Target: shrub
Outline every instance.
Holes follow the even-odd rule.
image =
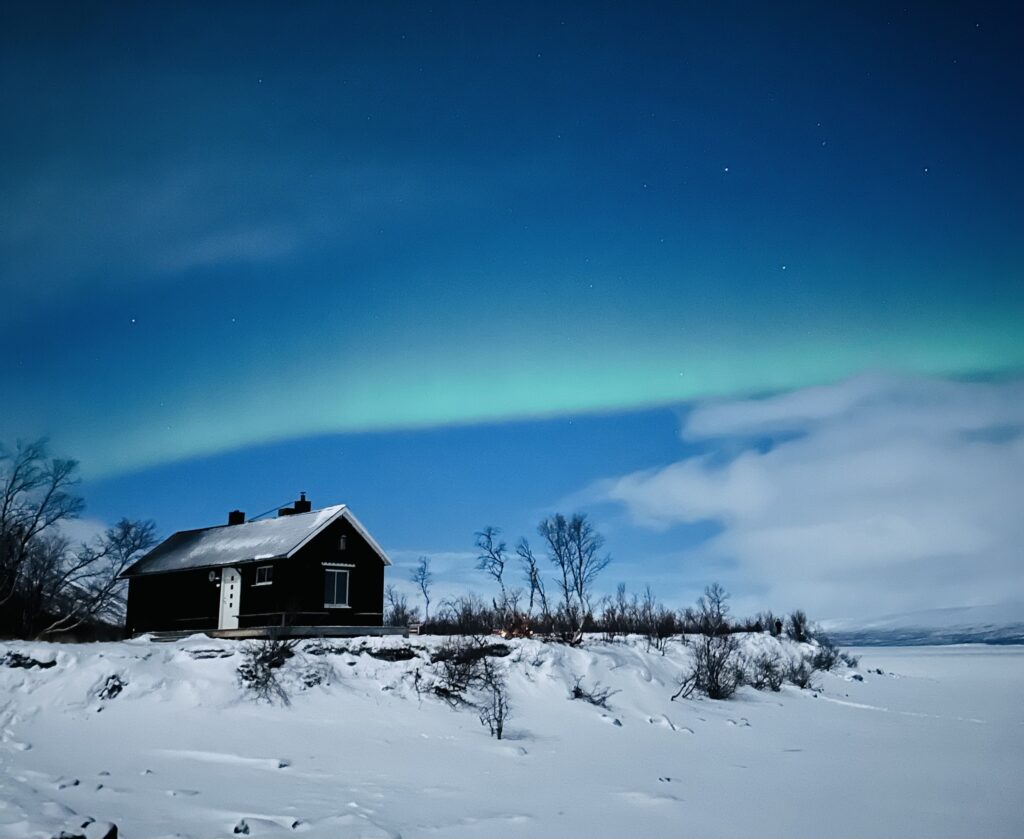
[[[697,686],[712,699],[727,699],[734,693],[742,679],[742,672],[738,665],[738,642],[731,634],[721,636],[702,636],[696,645],[695,656],[698,677]]]
[[[777,651],[770,652],[761,652],[749,659],[746,664],[744,681],[759,691],[767,689],[777,692],[780,690],[785,677],[785,673],[781,657]]]
[[[809,641],[810,639],[808,618],[804,612],[798,609],[793,611],[789,617],[785,627],[786,635],[792,640],[801,643]]]
[[[501,624],[499,616],[478,595],[471,594],[442,602],[436,614],[421,627],[421,634],[450,635],[469,635],[490,634],[493,629]]]
[[[503,736],[505,723],[509,717],[511,709],[507,696],[505,680],[491,661],[483,658],[482,675],[483,696],[479,706],[479,718],[482,724],[488,728],[491,735],[500,741]]]
[[[755,621],[760,627],[760,631],[768,631],[773,637],[777,637],[780,633],[778,627],[783,622],[770,610],[766,610],[758,613],[755,617]]]
[[[817,646],[811,660],[812,665],[816,670],[827,671],[831,671],[840,661],[840,651],[831,641],[828,637],[823,634],[819,634],[817,641]]]
[[[385,596],[387,603],[383,622],[387,626],[408,626],[419,622],[420,616],[418,608],[410,606],[406,595],[399,593],[391,584],[385,588]]]
[[[717,582],[705,588],[704,596],[698,598],[696,610],[688,610],[684,615],[684,623],[696,624],[699,633],[695,639],[684,639],[693,652],[691,666],[681,677],[679,690],[671,699],[690,695],[694,689],[704,692],[711,699],[725,699],[730,697],[742,682],[743,676],[737,640],[731,633],[728,617],[729,611],[728,601],[729,595]]]
[[[602,687],[600,682],[595,683],[594,688],[588,689],[583,686],[583,676],[574,676],[574,684],[570,691],[569,699],[574,700],[582,700],[596,706],[608,709],[608,699],[620,691]]]
[[[856,669],[859,665],[859,657],[851,654],[844,651],[839,654],[840,658],[846,666]]]
[[[469,690],[483,685],[484,675],[484,661],[487,654],[487,648],[480,636],[469,638],[454,637],[446,640],[440,649],[431,658],[432,664],[440,665],[434,690],[435,694],[454,706],[466,703],[466,695]]]
[[[802,689],[816,689],[812,683],[812,678],[815,671],[813,664],[813,656],[803,655],[800,658],[790,662],[786,672],[786,679],[796,686]]]
[[[258,700],[272,703],[276,700],[285,705],[290,705],[290,696],[279,678],[279,672],[285,663],[294,656],[297,641],[272,638],[247,645],[243,650],[243,660],[237,669],[238,678],[243,688],[250,693]]]

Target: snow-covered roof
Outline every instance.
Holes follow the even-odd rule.
[[[391,562],[384,551],[345,505],[336,505],[317,510],[233,525],[224,525],[175,533],[126,570],[122,576],[133,576],[198,568],[222,566],[245,562],[290,557],[334,521],[344,517],[388,566]]]

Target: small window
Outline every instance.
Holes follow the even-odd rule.
[[[343,551],[346,550],[346,541],[347,537],[343,533],[339,540],[339,550]]]
[[[255,585],[268,585],[272,583],[273,575],[273,566],[269,565],[257,567]]]
[[[325,608],[338,608],[349,607],[349,572],[343,569],[325,568],[325,587],[324,604]]]

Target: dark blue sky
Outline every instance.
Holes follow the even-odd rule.
[[[347,501],[396,550],[456,552],[488,521],[527,530],[540,512],[593,497],[593,482],[712,450],[726,460],[743,448],[739,441],[679,441],[680,411],[707,401],[826,385],[864,374],[937,377],[1013,376],[1024,366],[1022,254],[1022,15],[1019,4],[615,4],[7,4],[0,11],[0,268],[1,440],[44,435],[82,461],[91,516],[107,520],[123,513],[153,517],[166,530],[218,520],[233,505],[255,512],[306,488],[317,502]],[[595,503],[625,569],[642,561],[666,575],[690,545],[720,531],[719,519],[657,533],[630,524],[622,508]]]

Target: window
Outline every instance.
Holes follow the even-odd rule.
[[[346,540],[347,538],[345,534],[340,536],[339,543],[339,550],[343,551],[346,550]]]
[[[349,607],[349,571],[344,569],[330,568],[325,568],[325,583],[324,606],[330,608]]]
[[[273,575],[273,566],[269,565],[257,567],[256,574],[255,585],[268,585],[272,583]]]

